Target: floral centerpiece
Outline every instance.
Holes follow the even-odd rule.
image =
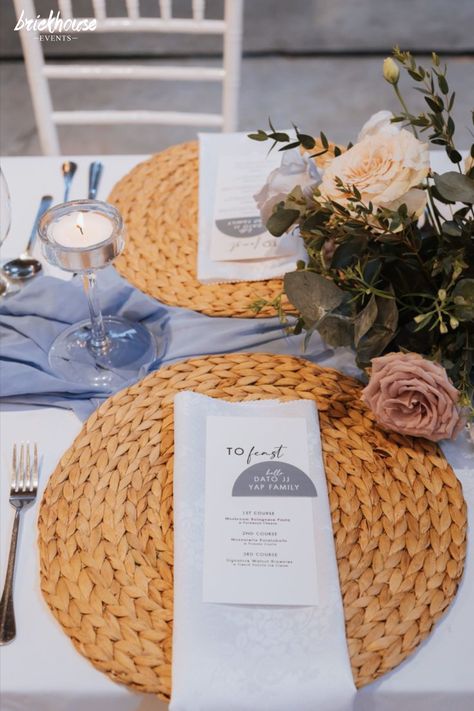
[[[383,75],[393,87],[402,107],[397,115],[381,110],[364,125],[355,143],[342,146],[330,142],[323,132],[317,138],[295,128],[294,138],[272,127],[249,134],[254,141],[270,141],[283,152],[281,168],[272,172],[256,199],[268,229],[275,237],[297,228],[306,246],[308,258],[284,277],[284,292],[298,315],[290,326],[295,333],[306,331],[307,340],[316,329],[329,345],[354,347],[358,365],[374,374],[363,396],[381,424],[390,429],[436,439],[455,437],[467,416],[473,417],[474,320],[474,143],[465,159],[455,146],[452,110],[456,95],[448,86],[447,69],[434,52],[430,68],[420,67],[410,53],[395,48],[393,56],[384,60]],[[400,72],[406,70],[426,102],[425,112],[411,113],[399,89]],[[439,175],[430,166],[429,143],[443,147],[454,168]],[[280,296],[272,304],[282,313]],[[254,309],[261,309],[267,302],[257,302]]]

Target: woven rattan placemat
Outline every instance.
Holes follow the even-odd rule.
[[[360,687],[398,665],[423,640],[454,597],[463,570],[466,534],[466,509],[460,484],[435,444],[382,433],[359,398],[360,386],[356,380],[295,357],[251,353],[202,357],[166,367],[110,398],[92,415],[53,473],[42,501],[39,518],[41,588],[51,610],[80,653],[109,676],[136,689],[170,697],[173,602],[173,397],[179,390],[192,390],[228,400],[272,398],[315,399],[319,410],[324,456],[350,655],[355,682]]]
[[[202,284],[196,279],[198,231],[198,145],[193,142],[171,147],[133,168],[114,188],[108,200],[120,210],[127,227],[127,238],[125,250],[114,263],[121,275],[142,291],[169,305],[185,307],[213,316],[255,317],[250,305],[259,299],[272,300],[282,292],[282,280],[214,284]],[[265,309],[258,315],[266,316],[275,314],[271,309]]]

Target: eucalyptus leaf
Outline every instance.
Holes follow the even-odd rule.
[[[278,208],[269,218],[266,224],[268,231],[274,236],[280,236],[289,230],[289,229],[294,223],[300,215],[299,211],[295,209]]]
[[[378,312],[376,299],[374,295],[372,295],[367,304],[357,316],[354,322],[354,341],[356,348],[362,337],[368,332],[375,322],[377,318]]]
[[[397,330],[399,314],[395,298],[391,299],[376,296],[378,314],[377,317],[377,323],[382,324],[393,336]]]
[[[385,349],[393,338],[393,335],[382,326],[376,324],[368,333],[363,336],[358,345],[356,352],[356,362],[359,367],[364,368],[369,365],[372,359],[382,354]]]
[[[305,352],[308,347],[310,341],[316,329],[316,323],[313,323],[308,329],[307,327],[305,334],[303,342],[303,349]]]
[[[457,201],[455,200],[449,200],[443,197],[439,191],[437,189],[435,185],[431,185],[430,189],[431,191],[432,196],[437,200],[445,204],[452,204]]]
[[[303,270],[285,274],[284,280],[284,288],[290,302],[298,311],[309,325],[319,321],[329,312],[338,307],[344,299],[344,293],[335,283],[317,273]]]
[[[317,324],[317,329],[323,340],[331,347],[343,347],[341,346],[352,347],[354,340],[354,327],[352,319],[341,314],[330,312],[325,315]]]
[[[435,174],[434,179],[436,187],[443,198],[454,202],[458,201],[470,204],[474,204],[474,180],[463,174],[454,171],[450,171],[441,175]]]
[[[462,233],[462,229],[460,225],[453,220],[446,220],[442,225],[442,230],[443,234],[453,237],[459,237]]]
[[[374,323],[369,329],[359,340],[356,346],[357,358],[358,366],[365,367],[370,364],[371,359],[383,353],[385,349],[394,338],[395,336],[398,324],[398,311],[395,299],[390,299],[379,297],[375,297],[377,309],[377,317]]]

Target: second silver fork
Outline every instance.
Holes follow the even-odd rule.
[[[13,599],[13,585],[18,535],[21,511],[36,499],[38,487],[38,452],[36,443],[32,454],[29,443],[20,445],[19,456],[16,443],[13,448],[11,485],[9,499],[11,506],[15,508],[15,514],[13,526],[4,588],[0,604],[0,644],[4,644],[13,640],[16,635],[16,629]]]

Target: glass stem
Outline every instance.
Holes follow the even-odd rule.
[[[96,280],[96,276],[94,272],[89,272],[84,279],[90,313],[91,323],[91,331],[90,348],[95,353],[105,353],[110,345],[105,330],[102,313],[100,307]]]

